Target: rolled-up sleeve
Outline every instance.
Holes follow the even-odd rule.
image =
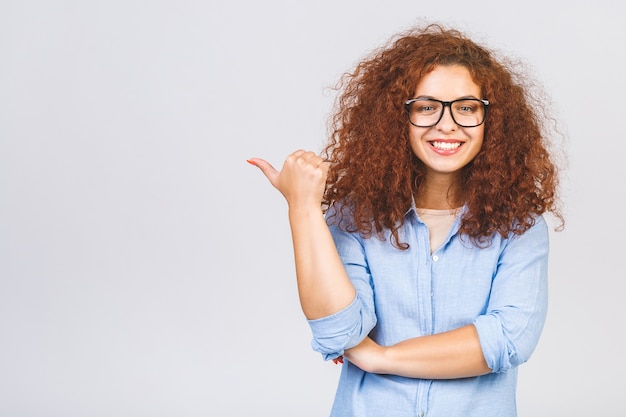
[[[311,344],[313,349],[321,353],[325,360],[333,359],[343,354],[344,350],[355,346],[361,342],[377,324],[374,303],[374,295],[366,255],[358,234],[346,232],[335,226],[330,226],[330,230],[338,250],[339,255],[348,274],[356,290],[356,296],[349,306],[332,315],[309,321],[313,336]]]
[[[494,279],[486,313],[476,318],[474,324],[477,330],[485,360],[494,373],[504,372],[525,362],[529,359],[537,344],[543,328],[547,313],[548,301],[548,269],[549,235],[547,226],[543,217],[537,217],[535,225],[522,235],[510,238],[501,254]]]

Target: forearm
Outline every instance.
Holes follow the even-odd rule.
[[[473,325],[467,325],[458,329],[438,334],[419,337],[406,340],[391,346],[384,347],[377,345],[369,339],[353,349],[346,351],[346,357],[355,364],[368,372],[426,379],[446,379],[470,377],[486,374],[491,372],[484,359],[476,329]]]
[[[321,209],[321,202],[324,191],[329,164],[312,152],[297,150],[287,157],[281,171],[277,171],[271,164],[261,158],[253,158],[247,161],[260,168],[272,185],[282,193],[289,205],[289,219],[292,235],[299,295],[302,308],[307,319],[312,320],[333,314],[347,307],[354,299],[356,291],[349,279],[337,252],[337,250]]]
[[[348,306],[354,299],[356,292],[346,273],[323,215],[321,209],[317,207],[289,207],[289,218],[292,234],[298,289],[302,309],[307,319],[312,320],[333,314]]]

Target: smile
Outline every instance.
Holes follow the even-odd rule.
[[[436,149],[449,151],[450,150],[454,150],[458,148],[462,145],[462,142],[450,142],[434,141],[429,143]]]

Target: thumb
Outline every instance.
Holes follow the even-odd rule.
[[[259,168],[267,178],[273,186],[276,186],[279,173],[279,171],[274,168],[270,163],[260,158],[249,158],[247,162]]]

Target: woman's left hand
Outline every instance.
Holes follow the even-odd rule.
[[[382,346],[373,341],[370,337],[366,337],[360,344],[350,349],[345,350],[344,355],[345,358],[358,367],[367,372],[374,373],[383,373],[383,355],[385,351],[385,347]]]

